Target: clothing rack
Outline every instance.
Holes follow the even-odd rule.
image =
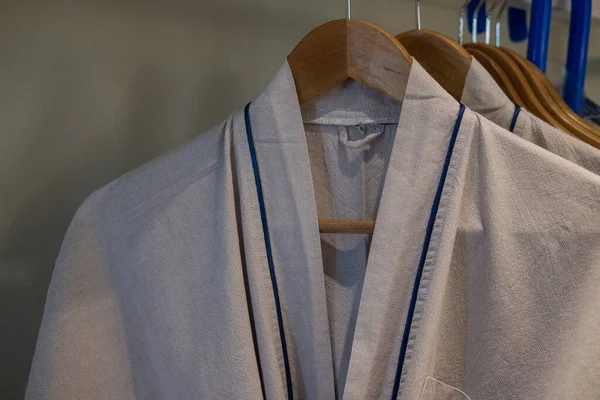
[[[565,101],[576,113],[581,114],[583,110],[584,100],[584,89],[591,22],[592,7],[591,0],[571,0],[570,26],[565,81],[563,97]],[[552,0],[532,0],[527,57],[542,71],[546,71],[552,9]]]

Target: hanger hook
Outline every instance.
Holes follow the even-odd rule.
[[[351,18],[351,0],[346,0],[346,18],[349,19]]]
[[[464,21],[466,17],[466,13],[468,4],[469,4],[470,0],[465,0],[461,7],[459,11],[458,22],[458,43],[462,45],[464,42]]]
[[[421,15],[420,0],[415,0],[415,9],[416,15],[415,13],[416,21],[416,25],[418,30],[422,29],[421,28]]]
[[[498,11],[498,12],[495,18],[495,45],[500,48],[501,42],[501,21],[504,13],[507,8],[508,2],[508,0],[501,0],[502,4]]]
[[[477,6],[475,7],[472,19],[472,42],[477,44],[478,28],[477,30],[478,24],[478,15],[480,10],[483,5],[485,5],[485,0],[479,0]]]
[[[485,37],[484,42],[489,45],[491,41],[491,26],[492,22],[493,14],[496,10],[497,6],[499,5],[501,0],[492,0],[490,5],[488,9],[487,7],[485,15],[486,19],[485,24]]]

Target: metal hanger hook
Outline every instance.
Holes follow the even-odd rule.
[[[501,0],[502,2],[501,6],[498,11],[495,18],[495,45],[500,48],[501,42],[501,21],[505,12],[507,8],[508,2],[508,0]]]
[[[485,37],[484,42],[489,45],[491,41],[491,27],[492,23],[493,15],[496,10],[497,6],[499,5],[502,0],[492,0],[490,6],[486,7],[485,20]]]
[[[351,18],[351,0],[346,0],[346,18],[349,19]]]
[[[415,11],[416,25],[418,30],[422,29],[421,28],[421,17],[420,0],[415,0]]]
[[[467,7],[470,1],[471,0],[465,0],[460,9],[458,19],[458,43],[462,45],[464,42],[464,23],[466,16]]]

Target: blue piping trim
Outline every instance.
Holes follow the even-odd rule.
[[[283,356],[287,388],[288,399],[293,400],[293,390],[290,366],[286,342],[281,305],[274,264],[270,237],[262,186],[254,143],[249,112],[250,103],[244,108],[246,131],[250,154],[254,175],[260,211],[266,251],[271,281],[273,289],[275,303],[281,344]]]
[[[396,373],[391,399],[393,400],[397,399],[400,383],[408,342],[410,330],[414,315],[419,287],[432,235],[433,230],[439,207],[443,190],[454,148],[465,109],[465,106],[461,103],[457,119],[454,126],[442,172],[430,214],[426,232],[420,260],[417,271],[414,284],[400,349]]]
[[[515,128],[518,117],[521,111],[521,107],[517,104],[515,104],[515,108],[513,116],[511,122],[509,130],[512,133],[514,133],[514,128]]]

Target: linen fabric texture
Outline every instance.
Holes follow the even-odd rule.
[[[398,103],[351,80],[301,107],[287,62],[249,109],[289,361],[294,399],[391,399],[395,381],[399,381],[398,399],[514,399],[543,400],[600,397],[600,268],[600,177],[583,167],[514,134],[467,108],[461,119],[445,179],[441,179],[460,107],[414,60],[404,100]],[[177,149],[129,173],[91,195],[79,209],[67,233],[53,275],[27,390],[26,399],[287,399],[286,371],[244,114],[240,110],[218,126]],[[318,218],[377,219],[374,235],[319,235]],[[430,244],[423,249],[429,219],[433,218]],[[398,357],[404,336],[406,348],[400,375]],[[439,187],[441,194],[436,214],[431,211]],[[420,264],[423,276],[414,281]]]

